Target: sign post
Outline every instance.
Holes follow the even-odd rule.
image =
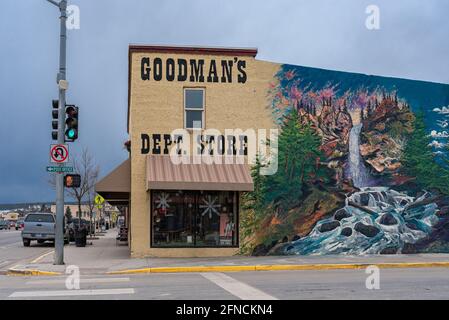
[[[55,149],[55,154],[56,162],[61,168],[66,159],[62,160],[64,157],[68,159],[68,148],[66,154],[63,147],[65,138],[65,134],[64,130],[65,126],[65,118],[66,92],[67,88],[66,81],[66,51],[67,29],[66,25],[67,17],[67,0],[62,0],[58,3],[53,0],[46,0],[49,2],[58,7],[60,11],[60,46],[59,69],[57,76],[57,82],[59,90],[58,119],[58,137],[57,141],[60,148]],[[55,235],[55,244],[54,265],[64,265],[64,236],[63,232],[64,228],[64,192],[63,175],[59,174],[56,177],[56,212]]]
[[[103,206],[103,204],[105,201],[105,199],[100,195],[96,195],[94,199],[94,202],[96,207],[99,211],[99,217],[98,222],[99,220],[99,225],[100,231],[102,231],[100,223],[101,221],[102,214],[101,214]]]

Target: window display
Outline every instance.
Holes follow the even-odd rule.
[[[237,247],[237,229],[238,209],[237,192],[190,191],[154,191],[152,194],[152,247],[190,247],[194,246],[199,247]]]

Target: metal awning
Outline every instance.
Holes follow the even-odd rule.
[[[198,164],[174,164],[171,160],[169,156],[163,156],[147,155],[147,190],[153,189],[166,190],[193,190],[226,191],[253,191],[254,188],[249,166],[245,164],[208,164],[204,163]]]
[[[130,158],[121,164],[117,167],[110,173],[98,182],[95,186],[95,191],[103,197],[106,201],[112,205],[125,205],[129,203],[130,194],[131,190],[131,171]]]

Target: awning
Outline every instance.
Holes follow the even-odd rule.
[[[103,197],[106,201],[112,205],[125,205],[129,203],[129,200],[131,188],[131,171],[130,160],[128,159],[121,164],[117,167],[110,173],[98,182],[95,186],[95,191]]]
[[[147,190],[153,189],[166,190],[198,190],[221,191],[253,191],[254,188],[249,166],[245,164],[207,164],[203,163],[199,164],[174,164],[171,160],[169,156],[163,156],[147,155]]]

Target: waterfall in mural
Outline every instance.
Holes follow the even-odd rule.
[[[368,186],[369,180],[369,175],[368,171],[363,162],[360,155],[360,135],[362,128],[362,123],[357,125],[353,126],[350,132],[349,143],[349,163],[350,173],[353,183],[355,187],[360,188]]]
[[[437,205],[430,200],[433,195],[427,191],[418,197],[412,197],[404,193],[396,191],[387,187],[378,186],[372,187],[373,182],[360,154],[360,136],[362,128],[362,123],[352,127],[349,139],[349,173],[355,187],[361,190],[347,196],[344,207],[336,211],[332,217],[320,220],[307,236],[291,243],[285,250],[286,254],[318,255],[325,254],[363,254],[396,253],[401,251],[405,244],[412,244],[430,235],[432,228],[438,223],[437,210]]]

